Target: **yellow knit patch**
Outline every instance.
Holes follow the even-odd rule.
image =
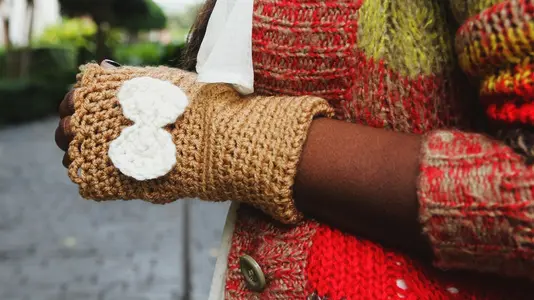
[[[358,26],[358,46],[368,57],[386,62],[389,68],[402,74],[412,77],[439,73],[454,65],[451,28],[445,20],[445,6],[442,1],[428,0],[412,0],[408,1],[388,0],[366,0],[359,11]]]
[[[494,5],[506,1],[504,0],[448,0],[450,4],[451,9],[455,17],[459,23],[463,23],[467,19],[481,12],[481,11]]]
[[[520,86],[530,86],[534,85],[532,81],[532,71],[531,58],[527,57],[527,58],[522,59],[520,63],[516,65],[509,65],[507,68],[497,69],[495,73],[488,76],[482,81],[481,86],[480,93],[482,96],[486,96],[505,93],[517,93],[513,88]]]
[[[519,28],[510,28],[501,33],[495,33],[490,35],[483,41],[476,40],[459,51],[459,63],[463,70],[468,73],[485,73],[492,70],[496,66],[511,64],[516,64],[522,61],[525,57],[534,56],[534,47],[532,46],[534,39],[534,21],[530,21]]]

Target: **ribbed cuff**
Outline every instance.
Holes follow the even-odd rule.
[[[430,241],[435,255],[435,266],[444,269],[462,269],[496,273],[503,275],[533,277],[534,272],[534,239],[532,232],[534,225],[534,169],[525,165],[522,158],[506,146],[483,135],[451,131],[435,131],[426,136],[423,144],[418,191],[420,206],[420,220],[423,226],[424,232]]]

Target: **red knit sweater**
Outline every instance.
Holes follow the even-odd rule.
[[[370,241],[346,234],[312,220],[295,227],[281,227],[251,208],[242,208],[239,214],[228,260],[226,299],[534,299],[534,286],[527,278],[534,278],[534,168],[525,166],[523,158],[501,143],[483,135],[450,130],[468,124],[469,104],[478,101],[468,89],[466,77],[458,72],[456,60],[473,80],[482,82],[483,97],[494,90],[492,82],[503,68],[522,62],[533,53],[534,3],[529,0],[498,1],[494,0],[465,1],[415,0],[256,0],[253,33],[253,56],[257,91],[266,94],[314,94],[328,99],[336,109],[338,118],[353,122],[400,131],[426,134],[421,161],[421,172],[418,189],[421,222],[435,252],[435,266],[427,266],[398,252],[386,249]],[[267,288],[259,294],[248,290],[239,268],[239,258],[245,254],[252,256],[262,268],[267,280]],[[514,89],[507,89],[507,96],[529,100],[532,94],[514,94]],[[478,271],[509,276],[513,279],[456,271]],[[455,37],[456,30],[452,14],[462,24]],[[500,90],[512,83],[505,81]],[[496,110],[488,106],[488,112]]]

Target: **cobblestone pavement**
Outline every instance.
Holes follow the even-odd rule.
[[[61,163],[61,152],[54,147],[53,134],[57,121],[51,119],[27,125],[0,130],[0,300],[181,300],[184,293],[184,282],[183,227],[184,201],[164,206],[151,205],[140,201],[100,203],[82,200],[78,195],[76,186],[70,182]],[[228,205],[191,201],[190,225],[191,281],[193,285],[192,299],[207,299],[216,254]]]

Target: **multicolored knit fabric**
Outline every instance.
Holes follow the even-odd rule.
[[[445,9],[438,1],[427,0],[399,1],[365,1],[361,0],[297,1],[256,1],[253,36],[253,58],[255,70],[255,87],[258,92],[266,94],[312,94],[329,100],[336,110],[339,119],[406,132],[423,133],[433,129],[454,126],[462,119],[461,101],[455,95],[461,81],[454,82],[452,76],[455,66],[452,44],[452,27],[447,23]]]
[[[419,184],[420,215],[426,233],[434,247],[435,263],[438,267],[452,269],[472,270],[495,273],[505,276],[534,278],[534,238],[531,233],[534,226],[534,167],[525,165],[523,158],[507,146],[482,135],[452,131],[434,131],[426,137],[422,153],[421,172]]]
[[[499,1],[456,1],[420,0],[402,1],[380,0],[255,0],[253,52],[257,91],[266,94],[313,94],[327,99],[335,107],[338,119],[405,132],[426,133],[436,129],[461,126],[465,120],[465,105],[474,100],[465,84],[466,80],[457,72],[453,45],[454,27],[450,12],[460,19],[477,13]],[[534,291],[529,283],[439,270],[422,264],[399,252],[387,250],[375,243],[345,233],[310,220],[296,227],[280,226],[251,208],[245,207],[239,213],[228,262],[226,299],[308,299],[312,300],[379,299],[531,299]],[[425,193],[421,194],[423,223],[437,254],[439,266],[444,268],[469,264],[459,254],[468,242],[473,232],[466,232],[465,243],[454,244],[456,252],[447,250],[446,244],[456,241],[453,234],[463,234],[463,229],[455,226],[447,211],[437,214],[440,202],[449,203],[452,199],[440,197],[440,182],[432,179],[439,178],[444,183],[456,184],[464,178],[462,169],[454,169],[454,178],[432,177],[447,171],[447,158],[456,155],[453,148],[448,156],[442,153],[445,161],[440,164],[429,159],[422,167],[422,183]],[[245,254],[254,257],[265,273],[268,283],[266,290],[259,294],[248,290],[239,268],[239,258]],[[498,237],[512,239],[489,219],[485,219],[494,231],[494,236],[478,240],[489,244],[480,250],[481,259],[476,263],[484,263],[483,250],[499,244]],[[476,160],[465,160],[470,173],[483,175],[476,179],[503,185],[492,176],[491,169],[481,172]],[[469,220],[468,208],[456,208],[453,212]],[[428,147],[436,151],[445,145],[432,143],[429,139]],[[498,159],[493,167],[504,169],[512,165],[500,165]],[[475,141],[464,146],[477,148],[479,144]],[[453,184],[446,189],[456,191]],[[528,239],[526,232],[521,237]]]
[[[534,53],[534,23],[532,19],[534,12],[534,2],[525,0],[514,0],[498,4],[467,20],[457,34],[456,46],[459,57],[460,64],[465,72],[470,75],[481,79],[480,98],[486,110],[487,117],[498,126],[508,128],[499,130],[496,135],[505,141],[520,153],[533,160],[534,145],[530,137],[534,131],[534,91],[532,70],[533,66],[532,57]]]
[[[437,1],[426,0],[402,2],[398,1],[260,1],[256,2],[253,43],[257,90],[267,94],[315,94],[327,99],[335,106],[339,119],[402,131],[423,133],[434,129],[460,125],[463,100],[457,96],[461,78],[455,76],[451,28],[447,23],[445,7]],[[327,226],[310,221],[295,228],[281,227],[249,208],[243,208],[237,223],[229,259],[226,290],[226,299],[524,299],[534,292],[525,282],[483,277],[440,271],[424,266],[400,253],[387,250],[374,243],[344,234]],[[446,211],[439,213],[439,204],[451,202],[440,194],[440,182],[456,184],[462,179],[462,172],[454,172],[459,177],[440,181],[433,180],[440,168],[448,167],[446,163],[435,163],[430,159],[424,161],[421,187],[422,215],[426,230],[435,246],[439,266],[446,268],[461,264],[468,269],[466,258],[459,255],[469,241],[487,242],[487,247],[480,247],[480,264],[485,262],[484,250],[491,254],[491,245],[499,245],[498,237],[514,238],[528,244],[528,239],[496,234],[485,239],[475,240],[470,232],[456,244],[453,233],[467,230],[447,225],[452,221]],[[246,289],[238,264],[239,257],[244,254],[252,255],[263,268],[269,282],[267,289],[260,295]],[[456,17],[481,11],[484,6],[496,2],[452,1]],[[429,150],[448,149],[442,157],[456,156],[455,150],[447,148],[445,143],[435,143],[428,139]],[[476,179],[499,184],[488,174]],[[449,211],[469,219],[461,208]],[[483,140],[463,144],[468,148],[479,145]],[[502,260],[486,266],[494,271]],[[476,174],[480,166],[472,162],[472,173]],[[499,233],[499,225],[489,228]],[[507,168],[504,162],[494,168]],[[526,251],[512,255],[531,255]],[[444,248],[449,243],[456,247]],[[454,191],[455,185],[446,187]]]

